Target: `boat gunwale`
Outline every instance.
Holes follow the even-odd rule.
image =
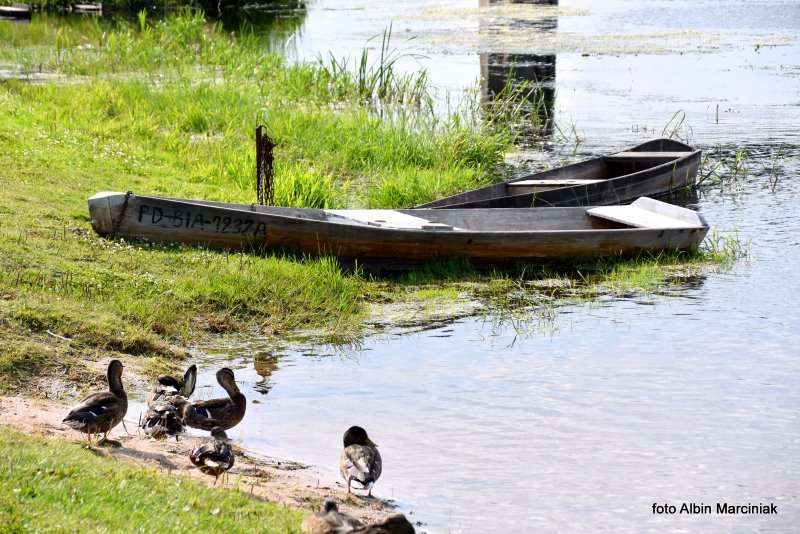
[[[248,206],[259,206],[255,204],[248,204],[226,203],[214,201],[200,201],[214,203],[211,205],[185,199],[177,199],[134,194],[133,198],[155,200],[164,202],[181,204],[190,206],[207,207],[276,218],[288,221],[300,221],[312,224],[329,225],[340,228],[355,228],[382,233],[397,233],[401,235],[437,236],[450,235],[468,236],[473,235],[491,236],[500,235],[543,235],[547,234],[564,235],[568,234],[575,235],[606,233],[623,236],[627,234],[634,234],[647,232],[686,231],[708,230],[710,228],[702,217],[703,225],[688,227],[662,228],[590,228],[568,229],[526,230],[477,230],[473,229],[445,230],[427,230],[412,228],[399,228],[375,226],[358,222],[350,223],[327,220],[319,220],[301,217],[261,212],[252,209],[248,210],[242,208]],[[585,207],[546,207],[536,208],[539,212],[534,215],[541,215],[541,210],[567,210],[576,212],[581,211],[588,217],[587,210],[597,206],[587,206]],[[479,210],[494,210],[494,208],[461,208],[471,214],[475,214]],[[277,206],[263,206],[291,209],[301,209],[314,210],[325,213],[325,209],[315,208],[293,208]],[[505,210],[519,210],[523,213],[529,212],[530,208],[509,208]],[[413,208],[408,210],[392,210],[401,212],[408,211],[419,211]],[[420,208],[425,210],[440,211],[432,208]],[[116,193],[121,195],[125,193]]]

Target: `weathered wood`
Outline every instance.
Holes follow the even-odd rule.
[[[709,227],[703,222],[692,227],[659,229],[635,228],[588,215],[585,208],[559,208],[492,210],[473,209],[449,210],[420,209],[404,210],[383,210],[375,217],[357,210],[331,210],[287,208],[150,197],[119,193],[99,193],[88,200],[93,228],[101,235],[165,242],[183,243],[219,248],[291,249],[310,255],[331,255],[348,262],[410,266],[439,257],[465,257],[477,264],[494,264],[550,258],[610,255],[698,246]],[[376,226],[379,220],[416,227]],[[444,231],[430,231],[428,225],[437,225]]]
[[[686,209],[645,198],[640,198],[630,205],[624,206],[607,206],[591,208],[586,211],[589,215],[639,228],[664,229],[671,228],[694,228],[705,224],[702,218],[695,212]]]
[[[375,209],[373,210],[325,210],[325,213],[331,216],[365,223],[370,225],[388,228],[403,229],[432,229],[453,230],[452,226],[434,222],[415,216],[406,214],[395,210]]]
[[[660,159],[658,158],[675,159],[685,157],[688,153],[685,151],[676,152],[662,151],[623,151],[625,152],[620,152],[606,156],[606,159],[628,159],[632,158],[647,159]]]
[[[599,179],[564,179],[560,180],[556,179],[528,179],[508,183],[509,187],[547,186],[559,187],[577,185],[583,185],[595,183],[603,181]]]
[[[459,209],[464,208],[521,208],[537,206],[597,206],[628,203],[642,196],[654,196],[675,195],[694,185],[702,152],[675,140],[657,139],[642,144],[620,153],[595,158],[563,167],[523,177],[454,195],[419,206],[425,208]]]

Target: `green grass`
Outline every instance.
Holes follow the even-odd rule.
[[[37,17],[30,25],[0,24],[0,63],[16,64],[24,75],[45,72],[63,77],[54,83],[36,84],[14,80],[0,83],[0,307],[0,321],[8,331],[27,338],[45,354],[68,338],[69,353],[93,357],[101,352],[174,361],[187,343],[210,333],[252,330],[275,335],[315,327],[338,337],[358,330],[368,283],[357,273],[344,274],[334,260],[214,252],[195,248],[141,245],[101,239],[90,228],[86,199],[97,191],[109,190],[249,203],[255,200],[253,130],[264,121],[275,143],[275,203],[294,207],[409,206],[493,180],[512,139],[501,127],[487,128],[456,115],[444,121],[424,108],[404,105],[387,117],[388,106],[398,104],[395,73],[385,73],[368,100],[356,73],[332,71],[323,63],[288,66],[262,37],[249,31],[229,33],[192,10],[151,22],[143,12],[135,22]],[[29,365],[29,381],[50,370]],[[26,357],[17,351],[6,356],[14,362]],[[156,362],[149,362],[145,369],[163,368]]]
[[[56,440],[27,436],[3,427],[0,436],[0,447],[4,452],[0,470],[0,525],[5,533],[44,532],[230,532],[287,533],[300,531],[301,512],[253,498],[234,489],[222,490],[213,489],[182,476],[169,475],[114,459],[102,457],[82,446]]]

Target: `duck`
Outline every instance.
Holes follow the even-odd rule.
[[[246,398],[239,390],[236,384],[233,371],[228,368],[222,368],[216,374],[217,381],[228,393],[229,397],[192,402],[179,402],[183,423],[190,427],[209,431],[217,427],[224,431],[236,426],[244,417],[246,409]]]
[[[153,403],[168,397],[176,395],[180,395],[188,399],[194,391],[196,383],[197,373],[197,369],[196,365],[192,365],[184,372],[183,383],[173,376],[169,375],[159,375],[157,382],[147,399],[147,405],[149,406]]]
[[[119,424],[127,413],[128,402],[121,378],[124,365],[118,360],[114,359],[109,364],[107,370],[108,391],[93,393],[82,400],[78,405],[74,406],[63,420],[65,425],[75,430],[86,434],[90,445],[92,441],[92,436],[103,433],[103,437],[97,444],[111,443],[107,436],[109,431]]]
[[[350,534],[415,534],[414,527],[403,514],[394,514],[379,522],[353,529]]]
[[[215,427],[211,432],[211,438],[192,450],[190,454],[190,461],[203,473],[215,477],[214,486],[221,476],[234,466],[235,455],[224,430],[219,427]]]
[[[301,526],[302,531],[306,534],[343,534],[353,532],[355,529],[364,527],[363,523],[354,517],[345,513],[339,512],[337,503],[332,498],[326,498],[322,506],[320,511],[307,515],[304,519]]]
[[[178,441],[178,435],[184,431],[184,426],[179,406],[183,405],[194,392],[196,382],[197,370],[196,365],[191,365],[184,374],[183,385],[175,377],[168,375],[160,375],[156,384],[148,397],[147,402],[148,409],[140,422],[140,426],[146,435],[157,439],[161,439],[167,436],[174,436]]]
[[[376,444],[370,440],[365,430],[359,426],[352,426],[345,433],[343,437],[344,449],[341,454],[339,463],[340,473],[347,483],[348,494],[351,493],[351,484],[354,480],[359,483],[363,489],[368,489],[368,496],[371,496],[372,487],[379,477],[382,471],[382,460]]]

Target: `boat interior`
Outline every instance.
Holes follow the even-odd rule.
[[[285,217],[297,220],[311,220],[338,224],[399,230],[413,230],[455,232],[574,231],[600,229],[660,228],[697,228],[707,226],[701,216],[692,210],[648,198],[642,197],[629,206],[609,206],[597,208],[580,207],[488,209],[454,209],[448,210],[426,209],[388,210],[311,209],[199,202],[192,203]]]
[[[603,181],[648,170],[663,164],[667,164],[692,153],[690,152],[660,152],[626,151],[574,164],[514,180],[505,184],[507,189],[506,194],[512,195],[539,192],[558,188],[592,184]]]

